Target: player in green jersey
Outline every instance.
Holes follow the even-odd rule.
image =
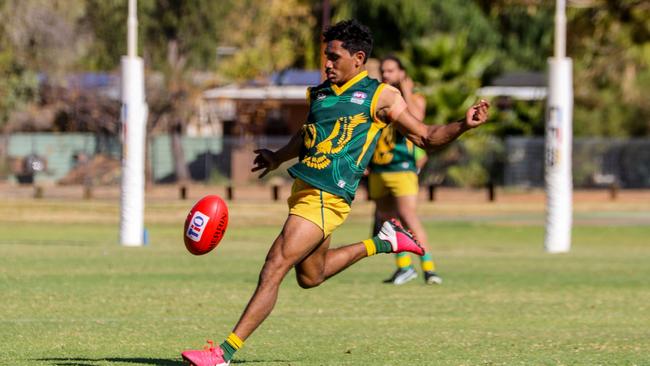
[[[420,259],[425,284],[442,284],[442,279],[435,271],[435,264],[427,244],[427,235],[416,213],[417,197],[419,188],[417,171],[426,160],[426,153],[422,159],[416,159],[417,147],[396,129],[389,125],[382,132],[369,166],[370,173],[368,177],[370,198],[376,203],[374,231],[373,235],[377,233],[382,222],[392,217],[397,217],[405,227],[412,231],[420,244],[424,247],[426,252]],[[423,119],[425,114],[426,102],[424,96],[413,92],[413,81],[408,77],[400,59],[394,56],[387,56],[381,62],[382,81],[399,89],[408,107],[408,111],[416,118]],[[407,253],[398,253],[396,257],[397,268],[393,275],[383,282],[398,285],[406,283],[416,278],[418,274],[411,262],[411,256]]]
[[[295,179],[289,201],[289,213],[281,232],[271,246],[261,271],[256,289],[233,331],[219,346],[201,350],[189,350],[182,353],[184,359],[197,366],[228,365],[233,355],[271,312],[277,300],[279,286],[288,272],[294,267],[298,284],[305,289],[314,287],[360,260],[378,253],[396,253],[407,251],[420,255],[424,252],[413,236],[395,222],[385,222],[378,235],[366,240],[337,248],[330,248],[331,234],[347,217],[356,187],[369,161],[382,129],[390,122],[416,145],[426,149],[433,149],[449,143],[466,131],[486,122],[489,105],[484,101],[472,106],[460,121],[444,125],[427,126],[409,112],[401,93],[395,88],[368,78],[364,65],[372,49],[372,36],[367,28],[355,20],[338,22],[323,33],[327,60],[325,65],[327,81],[309,90],[310,110],[304,127],[284,147],[274,152],[265,149],[257,150],[253,171],[263,170],[260,178],[284,162],[298,156],[298,162],[288,170]]]

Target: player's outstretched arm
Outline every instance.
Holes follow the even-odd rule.
[[[257,155],[254,160],[254,167],[250,170],[254,172],[263,169],[265,169],[258,178],[262,178],[271,171],[277,168],[284,162],[298,156],[303,140],[301,130],[295,134],[285,146],[274,152],[267,149],[259,149],[254,151]]]
[[[427,150],[434,150],[443,146],[454,140],[467,130],[477,127],[485,123],[488,115],[489,105],[488,101],[482,100],[468,109],[464,119],[444,125],[426,125],[420,120],[411,114],[407,108],[406,103],[397,89],[388,86],[383,89],[379,99],[376,112],[381,120],[393,123],[398,130],[416,145]]]

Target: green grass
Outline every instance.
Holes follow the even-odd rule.
[[[444,285],[430,288],[417,281],[397,288],[379,283],[392,272],[392,256],[383,255],[365,260],[315,289],[301,290],[291,275],[285,280],[274,312],[237,355],[235,364],[266,365],[649,365],[650,355],[650,225],[628,226],[583,225],[574,227],[573,250],[567,255],[549,255],[542,252],[543,226],[537,225],[520,226],[488,217],[484,220],[443,220],[426,224]],[[230,332],[253,290],[267,248],[279,230],[285,208],[281,205],[232,205],[233,220],[223,244],[203,258],[189,255],[182,246],[180,226],[187,203],[151,204],[148,212],[150,244],[142,248],[124,248],[117,245],[117,206],[112,203],[26,201],[5,203],[0,213],[0,365],[180,365],[179,351],[202,346],[207,337],[219,342]],[[365,239],[370,228],[362,206],[359,213],[334,234],[335,245]],[[245,217],[260,215],[260,209],[272,218],[245,221]],[[26,220],[28,210],[38,210],[39,221]]]

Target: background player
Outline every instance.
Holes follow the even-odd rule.
[[[412,231],[426,252],[420,259],[425,283],[430,284],[442,284],[442,279],[435,273],[435,264],[427,244],[427,235],[416,213],[416,209],[419,186],[417,172],[426,161],[426,153],[422,159],[416,159],[417,147],[390,124],[382,132],[373,156],[369,165],[370,173],[368,179],[370,198],[375,201],[376,205],[373,235],[377,233],[382,222],[392,217],[397,217],[406,228]],[[424,119],[426,108],[426,101],[423,95],[413,93],[413,80],[408,76],[400,59],[394,56],[388,56],[382,60],[381,65],[382,81],[400,90],[410,113],[420,120]],[[400,285],[416,278],[418,274],[411,262],[411,256],[407,253],[398,253],[396,257],[397,268],[393,275],[383,282]]]

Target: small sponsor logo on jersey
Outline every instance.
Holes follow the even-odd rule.
[[[360,105],[364,103],[367,97],[367,95],[365,92],[357,91],[353,93],[353,95],[350,101],[353,103],[359,104]]]
[[[407,162],[403,162],[402,164],[401,162],[401,166],[404,170],[405,169],[409,168],[410,164]]]
[[[326,95],[322,93],[318,93],[316,97],[317,102],[318,101],[322,100],[326,98]]]
[[[199,211],[196,211],[192,217],[186,233],[187,237],[196,242],[199,242],[210,218],[206,215]]]
[[[342,180],[339,180],[337,184],[340,188],[344,188],[346,186],[346,182]]]

